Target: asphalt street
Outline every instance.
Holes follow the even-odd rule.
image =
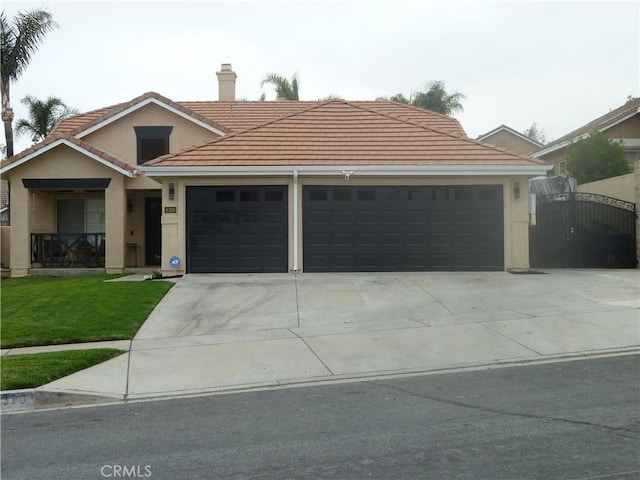
[[[640,478],[640,354],[464,372],[260,391],[27,413],[2,415],[2,478],[11,480],[133,478],[174,479],[310,479],[314,478],[369,479],[615,479],[628,480]]]

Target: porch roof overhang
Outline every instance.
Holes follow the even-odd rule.
[[[0,165],[0,174],[4,175],[13,169],[40,156],[45,153],[58,147],[64,145],[125,176],[131,178],[135,177],[140,172],[137,168],[104,151],[68,135],[63,135],[59,134],[36,145],[8,159]]]
[[[28,179],[24,178],[22,182],[25,188],[32,189],[104,189],[108,187],[111,181],[111,178],[54,178],[32,179]]]
[[[554,166],[547,164],[512,165],[380,165],[345,164],[341,165],[298,166],[285,165],[240,167],[234,166],[141,166],[140,170],[149,177],[192,177],[215,176],[273,176],[292,175],[295,171],[298,175],[317,176],[347,175],[384,176],[470,176],[475,177],[498,176],[534,176],[545,175]]]

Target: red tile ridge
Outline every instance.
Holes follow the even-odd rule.
[[[494,150],[504,151],[506,153],[519,157],[532,163],[543,165],[548,163],[539,159],[535,159],[510,150],[493,146],[470,138],[465,135],[456,135],[452,133],[428,126],[422,124],[408,119],[404,119],[382,112],[377,112],[366,107],[354,105],[359,108],[386,116],[390,118],[405,122],[427,130],[466,142]],[[437,115],[447,117],[436,112],[431,112]],[[410,108],[416,109],[420,108],[409,105]],[[398,102],[392,102],[401,105],[405,105]]]
[[[380,100],[381,103],[391,103],[422,114],[426,111],[435,116],[440,117],[444,120],[454,121],[457,124],[461,131],[464,131],[459,121],[454,117],[449,116],[441,113],[430,110],[425,109],[412,105],[390,100],[384,101]]]
[[[343,104],[375,115],[384,117],[413,126],[428,131],[454,139],[463,143],[476,145],[489,150],[500,151],[531,163],[543,165],[548,163],[546,161],[525,156],[515,152],[493,146],[470,138],[465,135],[457,135],[450,132],[427,126],[421,123],[376,110],[341,99],[331,99],[327,101],[317,103],[302,109],[248,128],[237,132],[232,133],[202,144],[186,148],[179,152],[176,152],[159,157],[149,162],[144,165],[152,166],[177,156],[209,145],[213,145],[219,143],[226,143],[241,135],[290,118],[295,117],[319,108],[333,104]],[[435,112],[431,112],[437,115],[447,118],[451,118]],[[396,102],[389,102],[405,107],[406,105]],[[422,110],[417,107],[409,106],[414,109]]]
[[[290,113],[278,118],[269,120],[263,123],[235,132],[223,136],[216,139],[205,142],[201,144],[188,147],[178,152],[170,153],[154,159],[145,163],[144,166],[151,166],[171,158],[206,146],[215,144],[224,141],[228,141],[238,136],[263,127],[309,111],[332,102],[336,102],[338,100],[331,100],[319,103],[295,112]]]

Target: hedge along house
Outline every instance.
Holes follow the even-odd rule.
[[[215,272],[466,270],[499,270],[528,268],[528,209],[527,178],[547,173],[547,163],[469,139],[455,119],[394,102],[350,102],[338,99],[325,102],[234,102],[235,73],[225,64],[218,74],[221,102],[174,102],[155,93],[62,121],[44,142],[2,163],[2,176],[11,181],[11,271],[14,276],[26,275],[38,266],[66,266],[103,268],[108,272],[121,272],[131,266],[155,267],[166,275]],[[176,268],[169,263],[174,256],[181,260]]]

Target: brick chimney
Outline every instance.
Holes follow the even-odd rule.
[[[231,64],[222,64],[220,71],[216,73],[218,79],[219,95],[219,101],[235,101],[235,83],[237,76],[233,70]]]

